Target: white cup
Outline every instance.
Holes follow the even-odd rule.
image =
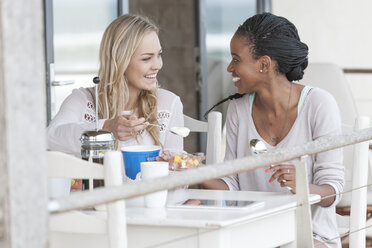
[[[169,166],[168,162],[159,162],[156,161],[152,162],[141,162],[141,179],[144,180],[158,177],[167,176],[169,171]],[[166,190],[149,194],[145,195],[144,198],[145,206],[151,208],[160,208],[164,207],[167,199],[167,195],[168,191]]]

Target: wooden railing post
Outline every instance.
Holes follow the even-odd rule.
[[[296,240],[297,244],[296,247],[310,248],[314,248],[313,239],[312,224],[312,220],[309,201],[309,187],[307,173],[306,161],[307,155],[301,157],[300,161],[296,165],[296,196],[297,200],[296,219],[296,224],[297,236]]]

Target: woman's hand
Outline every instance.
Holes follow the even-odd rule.
[[[294,165],[290,164],[278,164],[266,170],[265,172],[273,172],[273,174],[270,179],[269,182],[270,183],[276,180],[279,182],[281,187],[291,187],[291,191],[294,195],[296,192],[296,169]]]
[[[279,182],[281,187],[290,187],[293,194],[297,193],[296,192],[296,169],[294,165],[286,164],[281,164],[271,167],[264,172],[273,172],[273,174],[269,181],[270,183],[276,180]],[[318,205],[325,207],[332,205],[336,198],[335,196],[329,197],[331,195],[335,195],[336,193],[335,189],[331,185],[325,184],[321,185],[309,184],[309,194],[319,194],[322,198],[325,197],[325,199],[321,200]]]
[[[123,116],[123,115],[115,118],[106,120],[104,124],[102,129],[105,130],[112,132],[116,139],[121,140],[119,141],[124,141],[128,140],[137,136],[138,132],[144,130],[147,126],[143,117],[139,118],[133,115],[129,116]]]

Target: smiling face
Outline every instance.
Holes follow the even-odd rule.
[[[146,90],[151,91],[157,88],[157,74],[162,67],[163,64],[161,54],[162,51],[159,39],[157,33],[152,31],[144,35],[144,37],[135,51],[125,72],[125,76],[128,81],[128,87],[131,93],[139,94],[140,90]]]
[[[246,43],[245,39],[239,36],[234,35],[230,43],[230,48],[232,59],[230,63],[227,68],[228,72],[232,73],[234,83],[238,90],[239,94],[247,93],[255,91],[255,86],[261,77],[260,73],[261,65],[260,61],[253,58],[249,47]]]

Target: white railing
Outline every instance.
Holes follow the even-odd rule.
[[[71,196],[49,201],[48,208],[51,214],[80,209],[123,199],[127,199],[162,190],[171,189],[186,185],[193,185],[211,179],[218,178],[264,167],[272,164],[276,164],[304,156],[326,151],[370,140],[372,139],[372,128],[368,128],[346,134],[329,137],[324,137],[300,146],[276,150],[275,152],[265,154],[258,156],[252,156],[212,165],[204,166],[197,169],[189,170],[178,174],[174,174],[164,177],[123,184],[119,186],[107,187],[89,192],[74,193]]]

